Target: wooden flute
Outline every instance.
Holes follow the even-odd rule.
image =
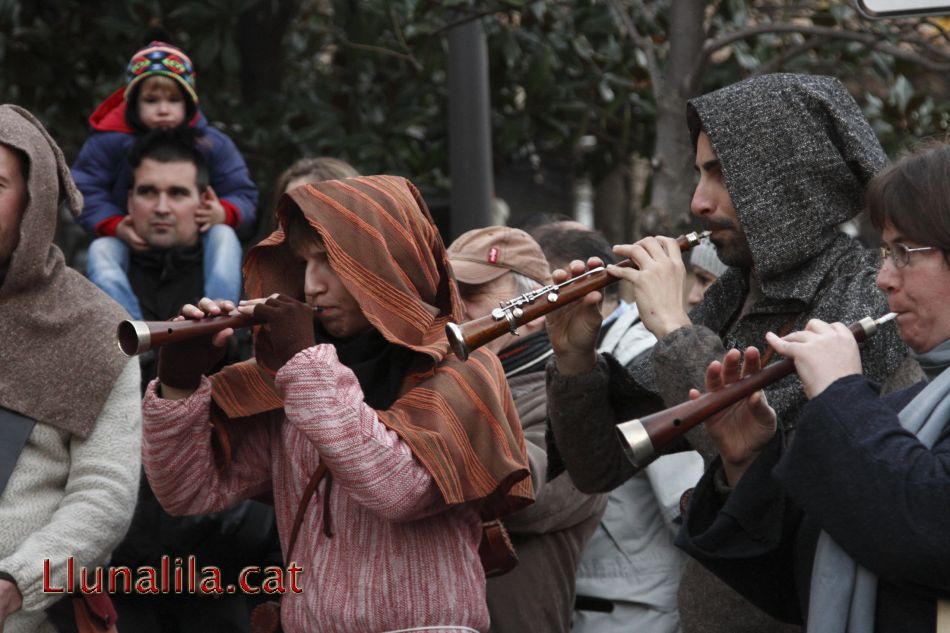
[[[205,317],[200,319],[187,319],[175,321],[157,321],[125,320],[118,325],[116,335],[119,348],[130,357],[161,346],[201,336],[212,335],[225,329],[247,327],[264,323],[258,316],[242,314]],[[315,315],[323,309],[319,307],[314,307]]]
[[[617,425],[616,432],[627,457],[638,471],[671,449],[685,433],[705,420],[762,388],[775,382],[795,371],[794,360],[784,359],[763,368],[758,372],[713,392],[706,393],[694,400],[690,400],[642,418],[630,420]],[[888,313],[876,319],[866,317],[848,326],[857,341],[862,342],[877,332],[879,326],[897,317],[897,313]]]
[[[466,360],[472,351],[508,332],[516,334],[519,326],[581,298],[593,291],[598,290],[619,280],[607,272],[605,267],[601,266],[560,283],[548,285],[503,302],[488,315],[459,324],[451,322],[446,325],[445,333],[453,351],[461,360]],[[681,251],[685,251],[697,246],[710,231],[688,233],[676,238]],[[617,263],[619,267],[637,268],[636,264],[627,259]]]

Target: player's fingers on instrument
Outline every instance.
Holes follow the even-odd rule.
[[[636,263],[638,267],[642,269],[649,266],[654,259],[649,249],[645,246],[645,242],[655,240],[651,237],[641,239],[630,247],[628,256],[632,261]]]
[[[209,297],[202,297],[199,301],[197,305],[198,307],[207,313],[209,313],[219,309],[215,301]]]
[[[633,247],[633,244],[617,244],[612,247],[612,252],[619,257],[624,258],[630,258],[630,253]]]
[[[617,279],[626,280],[636,284],[637,276],[639,271],[632,267],[624,266],[626,267],[621,267],[614,264],[606,265],[606,271],[612,276]]]
[[[819,319],[809,319],[804,330],[808,332],[813,332],[819,334],[827,333],[832,331],[830,324]]]
[[[800,337],[790,338],[793,335],[788,335],[783,338],[778,337],[774,332],[767,332],[765,338],[768,344],[778,353],[787,357],[795,342],[800,342]]]
[[[552,271],[552,280],[556,283],[561,283],[566,280],[570,278],[570,272],[567,270],[558,268]]]
[[[579,275],[583,273],[587,270],[585,262],[580,260],[572,260],[568,265],[567,269],[571,276],[575,276]]]
[[[759,371],[761,367],[761,356],[759,351],[754,345],[746,348],[742,363],[742,371],[741,375],[743,378],[753,374]]]
[[[599,304],[603,297],[602,293],[599,291],[592,291],[584,296],[582,300],[582,305],[595,305]]]
[[[674,238],[664,236],[657,238],[663,247],[668,258],[677,268],[684,267],[682,251],[677,240]]]
[[[850,339],[853,338],[853,335],[849,328],[844,324],[840,322],[837,322],[830,324],[831,330],[838,337]]]
[[[722,363],[719,361],[712,361],[707,367],[704,379],[706,390],[707,392],[716,390],[722,385]]]
[[[662,260],[667,258],[668,254],[662,241],[656,237],[648,237],[637,242],[637,246],[641,247],[649,256],[652,260]]]
[[[185,317],[195,318],[199,318],[204,314],[199,308],[192,304],[185,304],[180,311],[180,316]]]
[[[229,313],[234,311],[236,307],[234,302],[230,300],[226,299],[218,299],[214,301],[219,307],[223,313]]]
[[[586,263],[587,267],[587,271],[588,270],[605,266],[603,260],[598,257],[593,256],[588,258]]]
[[[739,380],[741,369],[741,355],[738,350],[733,349],[728,351],[723,360],[723,380],[725,384],[730,384]]]

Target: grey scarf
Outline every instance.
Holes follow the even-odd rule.
[[[811,633],[867,633],[874,630],[874,618],[876,603],[877,577],[850,558],[825,531],[821,531],[817,545],[811,582],[807,630]],[[899,414],[901,425],[916,436],[927,448],[932,448],[950,417],[950,354],[950,339],[926,353],[915,356],[931,381]]]

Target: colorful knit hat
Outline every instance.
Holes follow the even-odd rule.
[[[126,102],[130,99],[133,89],[148,77],[156,75],[162,75],[177,81],[191,99],[193,106],[197,106],[198,98],[195,88],[195,74],[191,60],[183,51],[176,47],[167,43],[159,41],[152,41],[144,48],[134,54],[127,68],[127,87],[125,93]]]

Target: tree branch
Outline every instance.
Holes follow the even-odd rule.
[[[359,50],[363,50],[376,53],[381,55],[395,57],[411,63],[415,68],[421,68],[421,64],[415,58],[413,55],[380,46],[365,44],[354,42],[348,39],[342,29],[334,27],[333,30],[339,43],[343,46]]]
[[[881,40],[881,34],[851,31],[835,28],[784,23],[770,23],[744,28],[711,40],[704,44],[702,54],[697,61],[697,71],[701,70],[712,53],[735,42],[757,35],[772,33],[799,33],[805,35],[823,36],[832,40],[837,39],[859,42],[870,48],[919,65],[934,72],[950,72],[950,51],[944,51],[945,63],[929,59],[915,52],[907,50]]]
[[[393,27],[394,33],[404,52],[408,55],[410,60],[417,72],[421,72],[423,69],[422,65],[412,54],[411,50],[406,42],[394,8],[390,7],[389,13]]]
[[[438,35],[451,29],[468,23],[474,20],[477,20],[487,16],[492,15],[505,10],[500,7],[495,7],[488,9],[469,14],[464,17],[448,23],[431,32],[431,35]]]
[[[938,57],[942,57],[946,58],[950,56],[946,47],[938,46],[928,38],[922,35],[919,30],[920,23],[907,28],[901,29],[901,33],[898,37],[903,40],[921,47]],[[942,39],[947,40],[947,34],[938,25],[933,24],[940,32]]]
[[[818,48],[828,42],[831,38],[824,36],[816,36],[807,40],[796,46],[789,48],[773,59],[756,69],[752,74],[755,75],[767,74],[780,71],[787,62],[811,50]]]
[[[665,88],[666,82],[656,54],[655,48],[651,40],[639,32],[632,20],[618,0],[608,0],[608,4],[612,12],[623,26],[622,33],[628,35],[634,43],[645,55],[647,62],[647,69],[656,93],[661,93]]]

